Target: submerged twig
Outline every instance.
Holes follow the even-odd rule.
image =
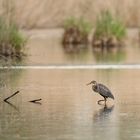
[[[32,103],[40,105],[42,105],[42,103],[40,102],[30,102]]]
[[[39,101],[43,100],[41,99],[37,99],[29,101],[29,102],[35,103],[39,103]]]
[[[9,99],[13,97],[14,96],[20,92],[18,91],[15,92],[15,93],[8,97],[4,99],[5,102]]]

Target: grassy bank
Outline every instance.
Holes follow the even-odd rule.
[[[0,55],[7,56],[17,57],[21,57],[23,53],[22,51],[25,44],[26,40],[22,35],[19,30],[18,26],[17,25],[13,23],[7,24],[7,23],[4,19],[0,18]]]

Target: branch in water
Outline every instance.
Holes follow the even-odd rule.
[[[36,103],[37,102],[41,101],[43,99],[37,99],[29,101],[30,102]]]
[[[18,91],[15,92],[15,93],[8,97],[3,100],[6,101],[13,97],[14,96],[20,92]]]

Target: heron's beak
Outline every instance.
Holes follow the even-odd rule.
[[[87,85],[87,86],[91,84],[91,82],[85,85]]]

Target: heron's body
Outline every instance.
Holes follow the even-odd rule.
[[[93,84],[92,87],[93,91],[98,93],[102,96],[104,97],[105,101],[105,103],[107,98],[111,98],[114,99],[114,97],[112,93],[105,85],[95,82],[97,81],[92,81],[87,85],[92,84]]]
[[[114,99],[114,97],[110,90],[104,85],[103,84],[99,84],[95,86],[93,85],[92,87],[93,91],[97,92],[98,93],[105,98],[110,98]]]

